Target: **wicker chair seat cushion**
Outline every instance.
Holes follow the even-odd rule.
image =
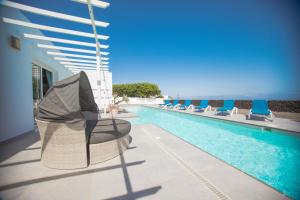
[[[94,121],[87,122],[87,129],[85,130],[91,130],[89,142],[90,144],[94,144],[101,143],[117,139],[124,136],[129,133],[131,128],[131,124],[127,121],[119,119],[101,119],[96,122]]]

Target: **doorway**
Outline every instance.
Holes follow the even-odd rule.
[[[33,102],[34,116],[36,116],[37,110],[37,106],[49,89],[53,84],[53,73],[50,71],[34,63],[32,63],[32,82],[33,98]]]

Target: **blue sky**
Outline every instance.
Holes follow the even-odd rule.
[[[97,28],[100,34],[109,35],[110,39],[102,44],[110,44],[110,64],[114,83],[145,82],[157,83],[164,94],[168,94],[174,97],[188,98],[193,97],[226,98],[275,98],[279,99],[294,98],[300,98],[299,80],[300,70],[300,5],[297,1],[285,0],[254,0],[250,1],[227,0],[223,1],[209,0],[153,0],[149,1],[135,0],[121,0],[119,1],[108,1],[112,5],[104,10],[96,7],[94,11],[98,20],[108,21],[112,24],[107,28]],[[66,0],[53,0],[49,1],[31,0],[14,0],[18,2],[84,17],[88,16],[87,8],[83,5]],[[42,17],[31,14],[25,14],[33,22],[83,31],[92,31],[91,26],[68,22],[60,21],[46,17]],[[44,31],[45,35],[93,42],[93,39],[63,35]]]

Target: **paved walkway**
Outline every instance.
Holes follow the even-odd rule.
[[[6,200],[13,199],[27,200],[80,199],[94,200],[107,199],[180,199],[184,200],[191,199],[239,199],[274,200],[287,198],[277,191],[236,169],[215,158],[154,125],[139,125],[132,127],[131,135],[133,139],[129,149],[124,154],[106,162],[91,166],[85,169],[75,170],[59,170],[49,169],[43,166],[40,161],[40,144],[37,132],[26,135],[10,143],[0,146],[0,199]]]

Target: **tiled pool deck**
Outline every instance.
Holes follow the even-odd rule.
[[[196,115],[207,117],[224,120],[241,123],[258,126],[273,128],[284,130],[286,131],[297,132],[300,134],[300,122],[289,119],[275,117],[273,121],[269,121],[253,120],[249,120],[247,119],[245,114],[233,114],[232,116],[228,115],[224,116],[215,114],[215,111],[199,112],[195,112],[191,110],[187,110],[169,109],[163,109],[164,110],[172,112],[178,112]],[[148,105],[148,107],[156,108],[157,109],[161,109],[156,105]]]
[[[40,161],[40,143],[37,131],[23,136],[15,140],[0,146],[0,199],[44,200],[63,199],[98,199],[213,199],[285,199],[289,199],[282,194],[257,180],[234,168],[195,147],[172,135],[159,127],[149,124],[144,125],[134,125],[130,134],[133,139],[129,149],[122,155],[106,162],[91,166],[85,169],[73,170],[57,170],[44,167]]]

